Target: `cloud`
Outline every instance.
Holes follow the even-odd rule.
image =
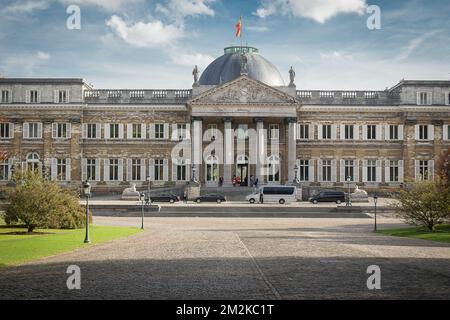
[[[143,4],[144,0],[59,0],[63,5],[67,5],[92,6],[96,6],[101,8],[107,11],[113,11],[122,9],[142,2]]]
[[[50,55],[51,54],[47,53],[41,51],[38,51],[36,56],[37,56],[38,59],[43,60],[48,60],[50,59]]]
[[[261,6],[256,11],[254,14],[262,18],[272,15],[278,14],[285,15],[291,14],[297,17],[301,17],[308,18],[320,23],[324,23],[331,18],[340,14],[347,13],[352,13],[363,14],[365,9],[367,6],[366,0],[262,0]]]
[[[245,26],[244,24],[244,28],[250,31],[259,32],[265,32],[269,30],[269,28],[265,26]]]
[[[403,48],[401,53],[397,56],[395,60],[399,61],[407,59],[422,43],[430,38],[438,32],[440,31],[438,30],[434,30],[429,32],[428,32],[417,37],[409,41],[409,44],[405,47]]]
[[[166,5],[160,4],[156,5],[155,11],[162,13],[169,17],[173,17],[175,21],[176,20],[180,22],[187,16],[195,16],[202,15],[213,16],[215,15],[215,11],[209,7],[209,4],[215,2],[215,0],[168,0]]]
[[[51,4],[53,0],[23,0],[21,1],[16,1],[13,3],[4,7],[0,11],[0,13],[5,14],[25,14],[38,10],[44,10],[48,8]]]
[[[0,61],[0,72],[5,75],[12,74],[22,74],[26,76],[31,76],[35,75],[35,69],[40,66],[46,63],[50,58],[50,54],[42,51],[38,51],[33,53],[19,53],[6,57]]]
[[[203,69],[207,67],[214,59],[214,58],[208,55],[199,53],[188,54],[184,53],[179,53],[179,50],[174,50],[170,55],[171,60],[175,63],[179,65],[186,66],[190,66],[194,67],[196,65],[201,69]]]
[[[166,25],[158,20],[151,21],[147,23],[142,22],[138,22],[131,24],[127,24],[120,16],[113,15],[110,19],[106,21],[106,25],[110,27],[117,36],[127,43],[139,47],[143,47],[150,48],[160,46],[165,46],[180,38],[184,37],[184,33],[183,28],[175,25]]]
[[[334,60],[338,61],[347,60],[352,60],[353,58],[353,56],[349,54],[341,53],[343,52],[334,51],[330,53],[327,53],[319,52],[319,55],[321,59],[326,60]]]

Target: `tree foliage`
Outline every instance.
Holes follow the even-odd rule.
[[[406,223],[413,225],[426,227],[429,231],[434,231],[435,226],[449,221],[450,217],[450,187],[447,180],[444,176],[437,175],[434,181],[423,181],[410,184],[407,188],[400,190],[397,197],[398,202],[395,206],[398,216],[403,219]]]
[[[15,183],[15,187],[6,191],[9,204],[6,210],[5,217],[5,222],[9,224],[19,222],[25,224],[30,233],[36,228],[44,228],[67,229],[80,228],[85,226],[85,218],[84,211],[79,203],[77,195],[70,191],[61,189],[57,183],[44,179],[39,172],[28,171],[23,173],[19,172],[14,174],[13,179]]]

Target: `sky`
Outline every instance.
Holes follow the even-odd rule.
[[[235,37],[235,26],[241,15],[243,20],[242,43],[259,48],[260,53],[277,67],[288,84],[290,65],[295,69],[297,90],[383,90],[396,84],[402,79],[450,80],[450,0],[200,0],[0,0],[0,75],[4,77],[56,77],[83,78],[96,88],[126,89],[171,88],[189,89],[193,83],[192,70],[196,64],[202,72],[210,62],[223,54],[223,47],[240,44],[241,39]],[[380,29],[368,29],[367,20],[372,18],[372,6],[379,6],[381,22]],[[67,28],[67,20],[73,21],[73,4],[80,9],[80,29]]]

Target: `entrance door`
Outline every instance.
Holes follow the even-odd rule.
[[[217,186],[219,178],[219,171],[218,158],[215,156],[211,155],[207,157],[206,162],[206,182],[207,186]]]
[[[237,157],[237,168],[236,175],[240,177],[240,186],[248,186],[249,181],[248,168],[248,158],[246,155],[242,154]]]

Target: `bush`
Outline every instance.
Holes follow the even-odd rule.
[[[85,214],[76,194],[70,191],[62,190],[57,183],[44,179],[40,173],[36,173],[32,171],[22,173],[18,173],[14,174],[13,180],[16,184],[15,187],[7,191],[7,200],[9,203],[5,213],[5,223],[10,224],[20,222],[24,223],[28,230],[28,232],[32,232],[35,228],[44,228],[67,229],[81,228],[85,226]]]
[[[406,223],[413,225],[427,227],[430,231],[434,231],[436,225],[442,224],[449,221],[450,217],[450,187],[445,177],[437,176],[435,181],[424,181],[411,184],[409,187],[399,191],[397,198],[399,202],[395,206],[398,216],[403,219]]]

